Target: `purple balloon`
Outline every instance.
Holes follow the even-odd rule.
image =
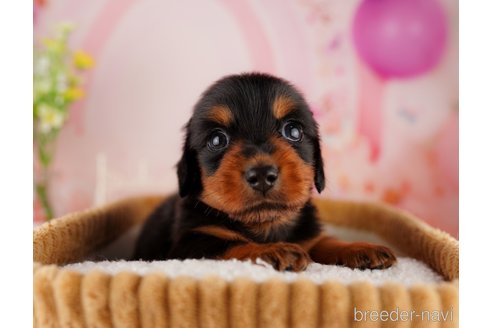
[[[353,37],[358,54],[377,74],[384,78],[402,78],[414,76],[428,71],[437,64],[443,52],[447,34],[445,15],[439,3],[434,0],[364,0],[356,12],[353,27]]]

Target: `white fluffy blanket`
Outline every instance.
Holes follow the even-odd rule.
[[[291,281],[301,278],[309,279],[316,283],[321,283],[331,280],[347,283],[358,281],[368,281],[376,285],[380,285],[385,282],[397,282],[407,285],[436,283],[443,281],[442,277],[429,268],[426,264],[398,253],[395,249],[399,260],[393,267],[383,270],[354,270],[345,267],[313,263],[309,265],[306,271],[300,273],[288,272],[279,272],[264,262],[255,263],[232,260],[227,261],[201,260],[187,260],[183,261],[175,260],[147,262],[139,261],[125,261],[120,259],[130,258],[136,238],[139,232],[139,227],[136,227],[107,247],[93,256],[101,261],[88,261],[67,265],[66,268],[81,272],[86,272],[93,269],[98,269],[109,274],[113,274],[123,271],[129,271],[142,275],[152,272],[161,272],[170,277],[184,275],[199,278],[211,275],[215,275],[230,280],[239,277],[246,277],[259,282],[272,278],[278,278]],[[333,227],[329,227],[330,234],[345,240],[363,240],[384,244],[377,236],[352,230]]]
[[[376,285],[380,285],[386,282],[398,282],[408,286],[420,283],[436,283],[442,281],[442,278],[423,263],[410,258],[400,257],[396,265],[388,269],[382,270],[353,270],[349,268],[331,265],[323,265],[316,263],[311,263],[304,272],[298,273],[277,271],[263,261],[256,264],[234,260],[223,261],[209,260],[174,260],[147,262],[137,261],[110,261],[94,262],[90,261],[68,265],[65,267],[82,273],[96,268],[106,273],[113,274],[123,271],[127,271],[142,275],[152,272],[161,272],[170,277],[184,275],[199,278],[211,275],[215,275],[230,281],[239,277],[248,277],[253,280],[259,282],[272,278],[278,278],[288,281],[304,278],[311,280],[316,283],[322,283],[329,280],[333,280],[345,283],[349,283],[357,281],[369,281]]]

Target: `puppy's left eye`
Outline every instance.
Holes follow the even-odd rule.
[[[302,140],[303,135],[303,131],[301,125],[295,122],[288,122],[283,125],[282,130],[283,131],[281,131],[284,138],[294,142],[298,142]]]
[[[228,146],[229,142],[229,138],[228,138],[227,134],[220,130],[216,130],[218,131],[213,132],[211,136],[209,138],[207,145],[209,149],[213,151],[217,151],[223,149]]]

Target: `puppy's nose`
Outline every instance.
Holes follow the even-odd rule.
[[[267,165],[269,166],[256,166],[246,171],[245,178],[248,183],[253,189],[261,192],[264,194],[275,185],[278,177],[278,169],[275,167]]]

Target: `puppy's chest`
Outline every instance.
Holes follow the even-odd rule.
[[[230,231],[238,234],[253,242],[260,243],[291,242],[296,242],[306,240],[317,236],[320,232],[320,227],[311,207],[307,205],[299,214],[287,220],[274,220],[262,223],[248,224],[233,219],[224,213],[215,210],[199,202],[188,203],[179,212],[176,232],[175,236],[202,227],[206,227],[215,229],[219,228],[223,231]]]
[[[249,226],[245,227],[243,231],[249,238],[255,242],[260,243],[271,243],[278,242],[287,241],[293,238],[295,233],[295,224],[283,224],[267,223],[263,224],[254,226]]]

